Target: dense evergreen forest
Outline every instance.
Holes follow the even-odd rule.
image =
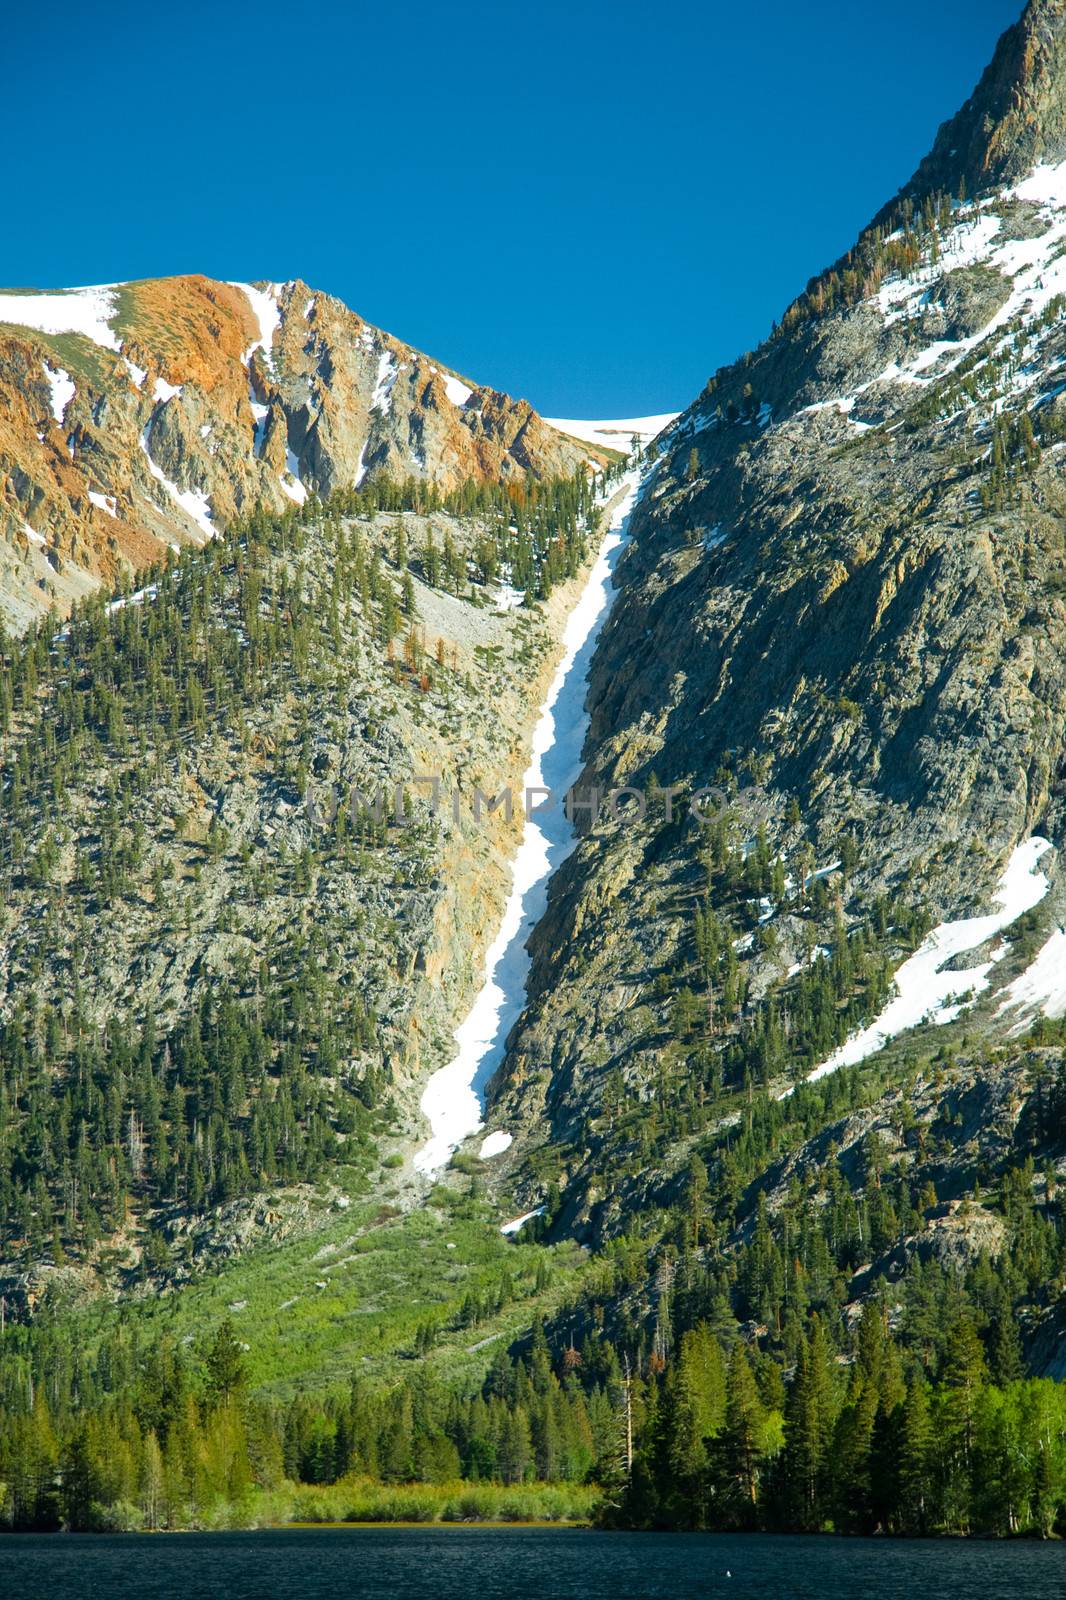
[[[741,1185],[785,1120],[824,1122],[827,1108],[862,1101],[857,1072],[797,1092],[794,1107],[760,1098],[734,1140],[732,1169],[710,1184],[705,1164],[694,1158],[678,1202],[605,1247],[560,1315],[492,1358],[485,1380],[472,1392],[433,1377],[432,1349],[441,1329],[427,1322],[410,1347],[411,1377],[383,1387],[364,1382],[275,1402],[249,1388],[246,1345],[226,1320],[190,1345],[141,1339],[134,1315],[87,1351],[61,1314],[9,1329],[0,1350],[0,1507],[12,1527],[218,1526],[299,1517],[596,1516],[606,1526],[1052,1535],[1066,1530],[1066,1385],[1026,1376],[1021,1335],[1042,1295],[1066,1276],[1066,1229],[1053,1184],[1038,1185],[1031,1158],[1007,1169],[983,1201],[1002,1223],[1004,1247],[961,1272],[956,1263],[913,1253],[901,1279],[875,1281],[859,1313],[846,1312],[846,1285],[864,1259],[919,1231],[938,1199],[880,1171],[876,1140],[868,1147],[868,1182],[858,1195],[832,1164],[824,1171],[817,1199],[799,1195],[772,1216],[761,1199],[739,1229]],[[1044,1098],[1045,1135],[1066,1117],[1066,1071],[1060,1059]],[[489,1307],[466,1301],[455,1321],[474,1328]]]

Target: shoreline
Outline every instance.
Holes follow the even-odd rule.
[[[557,1531],[596,1531],[593,1521],[533,1519],[529,1520],[441,1519],[422,1521],[399,1520],[395,1521],[361,1520],[349,1521],[313,1522],[298,1522],[265,1524],[259,1529],[246,1531],[335,1531],[347,1529],[449,1530],[500,1531],[536,1528]]]
[[[837,1531],[746,1529],[689,1529],[602,1527],[591,1521],[533,1520],[439,1520],[382,1520],[266,1522],[247,1527],[108,1530],[104,1529],[0,1529],[0,1548],[6,1540],[17,1542],[29,1539],[65,1540],[70,1538],[134,1540],[189,1537],[221,1537],[286,1532],[393,1531],[407,1532],[430,1531],[520,1532],[529,1531],[577,1532],[681,1540],[693,1538],[750,1542],[754,1544],[767,1540],[827,1544],[835,1543],[917,1546],[1060,1546],[1065,1541],[1057,1534],[1046,1537],[1025,1533],[999,1536],[992,1534],[951,1534],[852,1533]]]

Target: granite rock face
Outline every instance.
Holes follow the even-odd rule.
[[[957,114],[940,127],[934,145],[900,195],[920,200],[937,189],[956,192],[961,179],[974,194],[994,183],[1020,178],[1039,162],[1057,162],[1066,157],[1066,7],[1061,0],[1030,0],[1019,20],[1004,32],[976,89]]]
[[[844,262],[813,283],[763,345],[719,373],[660,439],[618,573],[619,591],[592,668],[584,788],[722,785],[733,797],[730,826],[746,852],[763,835],[791,887],[734,925],[741,1023],[717,1026],[699,1067],[770,1015],[788,1039],[809,954],[868,928],[876,905],[921,907],[927,925],[993,908],[997,882],[1015,847],[1036,833],[1056,847],[1043,858],[1052,885],[1039,916],[1061,916],[1060,854],[1066,835],[1066,487],[1060,369],[1066,357],[1066,167],[1048,165],[1066,154],[1066,7],[1036,3],[1006,37],[981,85],[907,189]],[[493,1125],[517,1130],[507,1163],[526,1178],[528,1203],[543,1195],[544,1140],[553,1141],[568,1222],[602,1234],[626,1223],[689,1157],[680,1141],[662,1170],[627,1186],[618,1178],[617,1100],[653,1107],[669,1074],[691,1070],[667,1017],[672,996],[692,978],[692,921],[707,895],[701,824],[649,805],[647,818],[599,819],[554,881],[547,916],[534,937],[530,999],[491,1091]],[[805,903],[805,874],[824,870],[832,887],[820,920]],[[994,994],[1012,971],[1006,960],[974,1025],[1002,1031]],[[888,929],[883,951],[893,971],[914,946]]]

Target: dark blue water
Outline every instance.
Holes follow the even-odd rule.
[[[599,1534],[585,1531],[445,1529],[420,1530],[350,1529],[136,1537],[87,1536],[11,1537],[0,1539],[0,1596],[29,1600],[63,1600],[73,1596],[104,1600],[127,1596],[145,1600],[364,1600],[635,1600],[915,1600],[1058,1600],[1066,1595],[1066,1545],[674,1535]]]

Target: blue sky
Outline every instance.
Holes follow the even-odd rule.
[[[620,416],[657,412],[686,404],[714,368],[756,342],[809,276],[838,255],[912,171],[942,121],[965,99],[1022,0],[894,0],[887,6],[787,0],[674,0],[667,8],[621,0],[540,0],[531,4],[378,0],[163,6],[55,3],[9,16],[0,133],[5,218],[2,284],[56,286],[197,271],[232,279],[300,277],[341,297],[366,317],[474,377],[526,396],[550,416]]]

